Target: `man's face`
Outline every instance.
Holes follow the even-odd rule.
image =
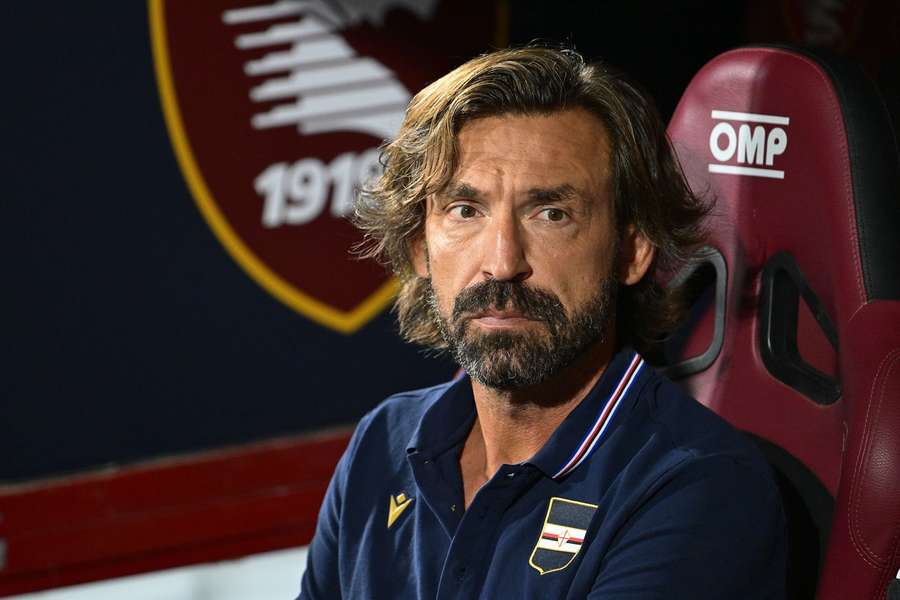
[[[464,125],[459,134],[459,165],[446,191],[428,198],[424,245],[416,248],[417,268],[430,276],[432,310],[444,336],[460,364],[478,381],[493,388],[513,389],[534,385],[560,370],[593,344],[601,342],[612,317],[617,277],[615,268],[617,247],[611,194],[609,141],[601,121],[579,109],[544,115],[508,115],[478,119]]]

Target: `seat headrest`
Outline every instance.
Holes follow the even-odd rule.
[[[838,482],[844,417],[840,380],[853,363],[840,353],[841,341],[848,339],[850,320],[862,306],[876,299],[900,299],[900,234],[900,186],[896,142],[880,95],[856,68],[837,59],[779,47],[749,47],[726,52],[705,65],[688,86],[667,129],[693,191],[715,201],[710,219],[710,244],[721,257],[709,262],[708,277],[716,282],[715,309],[700,309],[669,357],[674,370],[697,363],[678,374],[696,398],[740,427],[785,449],[803,463],[834,493]],[[696,348],[708,348],[701,357]]]
[[[897,150],[887,114],[871,84],[851,67],[834,58],[827,60],[797,51],[774,47],[751,47],[729,51],[707,64],[690,83],[670,123],[669,132],[693,188],[701,193],[707,190],[717,198],[712,237],[719,244],[731,247],[750,272],[760,269],[769,257],[784,251],[794,257],[831,314],[841,320],[849,319],[855,309],[869,299],[900,299],[900,280],[895,269],[900,260],[900,186],[897,180]]]

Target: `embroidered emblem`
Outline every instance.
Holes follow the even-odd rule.
[[[388,518],[387,519],[387,527],[390,528],[398,518],[412,502],[413,498],[407,498],[405,493],[399,493],[396,497],[392,495],[390,498]]]
[[[562,570],[571,564],[584,544],[587,530],[598,505],[575,501],[553,496],[550,500],[541,533],[529,559],[529,564],[542,575]]]

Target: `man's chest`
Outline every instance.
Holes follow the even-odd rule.
[[[544,479],[528,465],[506,466],[480,489],[467,509],[463,511],[462,490],[430,489],[410,474],[388,479],[379,494],[372,494],[370,512],[358,511],[346,515],[346,538],[342,540],[342,589],[357,591],[348,597],[459,598],[550,598],[583,597],[589,592],[605,548],[610,544],[603,527],[604,515],[600,498],[584,489],[561,489],[557,483]]]

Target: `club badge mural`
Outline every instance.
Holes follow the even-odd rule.
[[[442,6],[439,0],[363,0],[195,3],[150,0],[150,17],[155,66],[163,109],[175,155],[200,212],[232,258],[268,293],[311,320],[343,333],[353,333],[391,303],[397,283],[375,262],[356,260],[351,251],[362,238],[348,221],[356,189],[380,171],[378,146],[397,132],[412,94],[460,62],[498,42],[500,11],[478,2],[458,1]]]

